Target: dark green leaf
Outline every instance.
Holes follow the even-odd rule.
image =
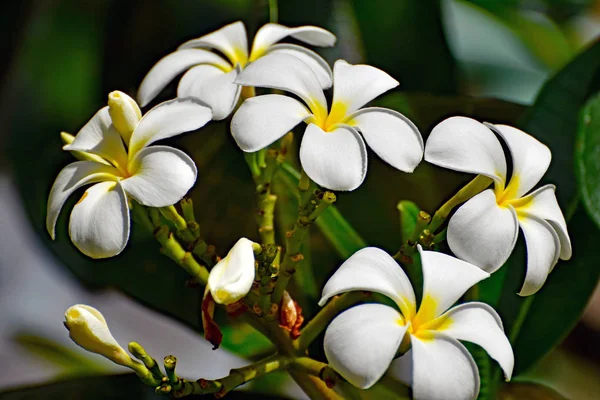
[[[594,222],[600,227],[600,96],[597,95],[589,101],[582,111],[580,118],[579,130],[576,149],[576,173],[583,203]]]
[[[557,196],[561,207],[567,215],[571,214],[576,206],[577,192],[576,180],[573,171],[575,142],[579,113],[587,98],[600,89],[600,42],[595,42],[592,46],[578,56],[544,85],[533,106],[520,122],[518,126],[526,132],[534,136],[550,147],[553,152],[553,159],[545,179],[557,185]]]

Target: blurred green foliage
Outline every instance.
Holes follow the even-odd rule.
[[[585,101],[600,88],[600,44],[594,45],[570,62],[578,51],[565,38],[562,27],[569,17],[584,11],[590,1],[524,1],[403,0],[288,0],[279,2],[280,22],[288,25],[317,24],[333,31],[340,37],[337,47],[321,51],[330,62],[339,57],[374,64],[400,80],[402,88],[380,98],[374,103],[397,110],[411,118],[426,137],[433,126],[450,115],[463,115],[491,122],[500,122],[520,127],[550,146],[554,155],[547,179],[558,186],[559,203],[572,219],[569,226],[574,244],[574,260],[559,263],[545,286],[534,299],[515,342],[516,374],[523,372],[563,339],[575,324],[598,278],[598,257],[593,250],[600,234],[581,208],[576,211],[578,190],[573,167],[578,114]],[[149,67],[184,41],[241,18],[246,24],[250,37],[268,19],[267,0],[181,1],[56,0],[31,3],[6,73],[3,118],[8,135],[7,152],[12,174],[21,191],[23,204],[42,242],[90,289],[114,287],[143,303],[200,331],[198,313],[202,290],[183,287],[188,276],[160,254],[153,238],[134,225],[130,242],[123,254],[111,260],[93,261],[82,256],[70,243],[67,233],[68,214],[78,195],[72,196],[57,224],[57,241],[51,243],[44,226],[46,200],[51,185],[59,170],[72,159],[60,149],[59,131],[75,132],[105,103],[108,92],[118,89],[133,95]],[[397,172],[371,153],[366,183],[353,193],[338,193],[338,202],[313,226],[305,263],[311,265],[310,275],[302,275],[293,283],[294,295],[300,302],[307,318],[316,312],[315,301],[323,284],[344,258],[365,244],[381,247],[394,254],[408,233],[410,220],[399,223],[397,203],[410,204],[410,216],[419,208],[433,213],[469,176],[422,163],[413,175]],[[192,195],[203,234],[221,255],[241,236],[258,239],[254,221],[254,187],[242,155],[231,138],[226,120],[167,142],[188,152],[198,165],[198,181]],[[509,333],[524,301],[516,295],[524,274],[525,250],[521,244],[503,269],[481,285],[482,299],[498,308]],[[3,399],[51,397],[84,389],[100,398],[154,398],[153,394],[128,375],[104,380],[81,380],[26,392],[1,395]],[[270,345],[250,328],[219,317],[225,336],[224,346],[250,359],[263,353]],[[297,205],[293,190],[298,178],[292,166],[287,165],[276,184],[279,238],[292,226]],[[579,135],[589,153],[579,161],[597,168],[599,160],[595,148],[599,132],[587,130]],[[494,363],[477,357],[483,378],[500,378]],[[527,106],[549,73],[566,66],[545,85],[532,107]],[[175,96],[175,80],[153,104]],[[597,178],[579,173],[580,183],[597,185]],[[474,94],[500,94],[504,100],[470,96]],[[320,355],[319,342],[310,349]]]

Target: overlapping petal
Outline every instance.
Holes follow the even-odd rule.
[[[255,275],[255,259],[251,241],[245,238],[241,238],[230,250],[225,258],[219,261],[211,271],[208,280],[208,287],[214,300],[220,304],[232,304],[244,297],[251,290]]]
[[[300,152],[300,159],[304,170],[311,179],[321,186],[333,190],[341,190],[348,191],[356,189],[364,180],[367,168],[367,153],[363,140],[355,129],[349,126],[342,126],[330,132],[326,132],[316,125],[311,123],[307,128],[301,143]]]
[[[518,198],[525,194],[535,186],[541,179],[549,167],[551,159],[551,153],[548,147],[533,137],[522,131],[516,128],[505,125],[495,125],[487,124],[501,136],[508,146],[512,157],[513,168],[511,180],[509,182],[510,194]]]
[[[412,372],[413,399],[418,400],[475,400],[479,392],[480,381],[477,366],[466,348],[456,340],[438,335],[434,339],[422,340],[411,335],[412,350],[393,362],[392,367],[393,371],[402,370],[401,375],[408,376]],[[412,356],[412,363],[405,359]]]
[[[424,284],[423,289],[423,299],[420,306],[417,317],[423,322],[427,322],[439,316],[453,304],[471,287],[480,281],[489,277],[489,274],[476,266],[448,255],[439,252],[422,250],[420,244],[418,247],[421,258]]]
[[[238,101],[242,87],[233,83],[236,79],[242,69],[238,66],[229,72],[225,72],[220,68],[210,65],[200,65],[190,69],[182,78],[179,84],[177,94],[179,98],[190,97],[194,97],[200,100],[211,108],[214,120],[221,120],[227,117],[233,110]]]
[[[394,300],[401,310],[405,317],[409,318],[415,315],[416,301],[412,285],[403,270],[391,256],[381,249],[373,247],[368,247],[358,251],[345,261],[327,282],[323,289],[319,305],[323,306],[327,300],[336,295],[351,291],[368,291],[382,294]]]
[[[348,115],[383,93],[399,85],[398,81],[385,72],[377,68],[367,65],[352,65],[344,60],[337,60],[334,65],[333,76],[334,91],[333,95],[332,108],[341,107],[336,104],[343,104],[344,112]]]
[[[332,71],[327,62],[315,52],[304,47],[292,44],[278,44],[269,48],[267,54],[287,54],[295,56],[305,63],[313,72],[316,76],[323,90],[332,87]]]
[[[379,304],[365,304],[348,309],[335,318],[326,330],[324,341],[325,354],[330,365],[334,369],[353,385],[360,388],[368,388],[378,381],[388,368],[404,336],[408,326],[402,322],[402,316],[393,308]]]
[[[503,186],[506,179],[507,166],[502,146],[492,131],[476,120],[464,117],[451,117],[441,122],[433,128],[425,147],[425,160],[438,166],[458,171],[484,175],[490,177]]]
[[[322,28],[314,26],[303,26],[291,28],[275,23],[268,23],[261,27],[256,34],[254,40],[252,50],[252,55],[259,55],[271,46],[288,36],[312,45],[318,46],[329,47],[334,45],[336,41],[336,37],[330,32]]]
[[[178,49],[203,48],[215,49],[226,55],[234,65],[238,63],[245,63],[248,57],[248,42],[246,30],[243,22],[239,21],[227,25],[209,34],[203,36],[199,38],[188,41],[181,45]]]
[[[383,108],[366,108],[360,110],[352,115],[350,124],[358,129],[365,139],[369,147],[386,162],[395,168],[405,172],[412,172],[423,158],[423,141],[419,130],[408,118],[396,111]]]
[[[301,98],[310,108],[313,114],[327,113],[327,104],[319,81],[311,69],[298,58],[289,54],[277,53],[273,53],[260,58],[247,66],[239,76],[236,83],[246,86],[253,86],[284,90],[295,94]]]
[[[186,99],[176,99],[159,104],[144,115],[131,137],[129,149],[129,163],[135,157],[136,153],[153,142],[175,136],[179,134],[197,129],[203,126],[212,119],[212,114],[210,109],[200,104],[194,99],[188,98]]]
[[[488,272],[492,273],[502,266],[510,255],[515,245],[518,235],[518,227],[516,211],[510,206],[501,207],[497,205],[495,194],[491,189],[487,189],[472,198],[459,208],[449,221],[447,235],[448,245],[456,256],[477,266]]]
[[[478,302],[473,302],[460,305],[451,309],[442,316],[451,322],[445,324],[445,327],[441,333],[458,340],[462,340],[474,343],[482,347],[493,359],[497,361],[503,370],[507,381],[510,380],[514,365],[514,356],[511,345],[504,332],[501,320],[495,310],[487,304]]]
[[[225,70],[231,68],[231,65],[221,57],[214,53],[206,50],[198,49],[184,49],[174,52],[166,56],[159,61],[152,68],[144,78],[138,90],[137,99],[142,108],[152,101],[168,83],[181,73],[196,65],[205,64],[216,66]]]
[[[519,295],[526,296],[536,293],[542,287],[546,280],[548,275],[558,260],[560,253],[560,240],[554,228],[546,221],[531,215],[519,218],[519,224],[524,234],[527,248],[527,269],[524,284]]]
[[[113,167],[90,161],[78,161],[68,165],[61,170],[56,179],[51,189],[47,206],[46,227],[52,239],[55,240],[55,225],[61,210],[65,202],[71,194],[79,188],[87,184],[110,180],[116,180],[115,176],[120,173]]]
[[[197,175],[197,169],[193,161],[184,152],[168,146],[160,146],[156,145],[142,149],[130,163],[130,172],[132,176],[122,181],[122,185],[126,192],[143,205],[154,207],[162,207],[171,205],[182,199],[195,183]]]
[[[74,151],[85,151],[99,156],[109,161],[119,165],[126,165],[127,155],[123,142],[119,133],[113,125],[109,112],[109,107],[107,106],[99,110],[80,130],[71,144],[64,145],[63,150]]]
[[[284,135],[301,122],[312,115],[302,103],[290,97],[273,94],[249,98],[244,101],[232,118],[231,131],[233,137],[240,148],[247,152],[254,152],[266,147]]]
[[[93,258],[103,258],[115,256],[123,250],[129,237],[129,212],[125,192],[119,182],[100,182],[89,188],[74,207],[71,213],[69,227],[69,234],[75,246],[84,254]]]
[[[560,240],[560,258],[564,260],[570,259],[572,252],[570,238],[568,234],[566,221],[558,204],[555,194],[555,185],[545,185],[519,200],[519,202],[515,204],[518,214],[527,216],[532,215],[545,220],[549,222],[556,231]]]

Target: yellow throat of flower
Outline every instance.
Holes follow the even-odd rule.
[[[348,104],[342,101],[337,101],[332,104],[331,111],[327,113],[327,108],[320,105],[315,102],[311,107],[314,117],[314,123],[326,132],[330,132],[336,129],[338,124],[345,124],[352,125],[352,121],[347,117]]]

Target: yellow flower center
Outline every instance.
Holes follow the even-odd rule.
[[[451,326],[453,322],[451,318],[444,316],[436,317],[436,312],[438,308],[438,301],[430,295],[426,295],[422,301],[419,310],[416,315],[405,315],[403,319],[398,322],[402,325],[409,323],[406,335],[403,340],[400,347],[400,351],[404,353],[409,349],[411,335],[423,340],[432,340],[434,337],[434,331],[440,332]]]
[[[314,118],[313,122],[326,132],[330,132],[336,129],[338,124],[345,124],[352,125],[352,120],[348,118],[347,114],[348,108],[348,104],[341,101],[333,102],[331,109],[328,114],[326,108],[315,102],[309,105],[313,112]]]

